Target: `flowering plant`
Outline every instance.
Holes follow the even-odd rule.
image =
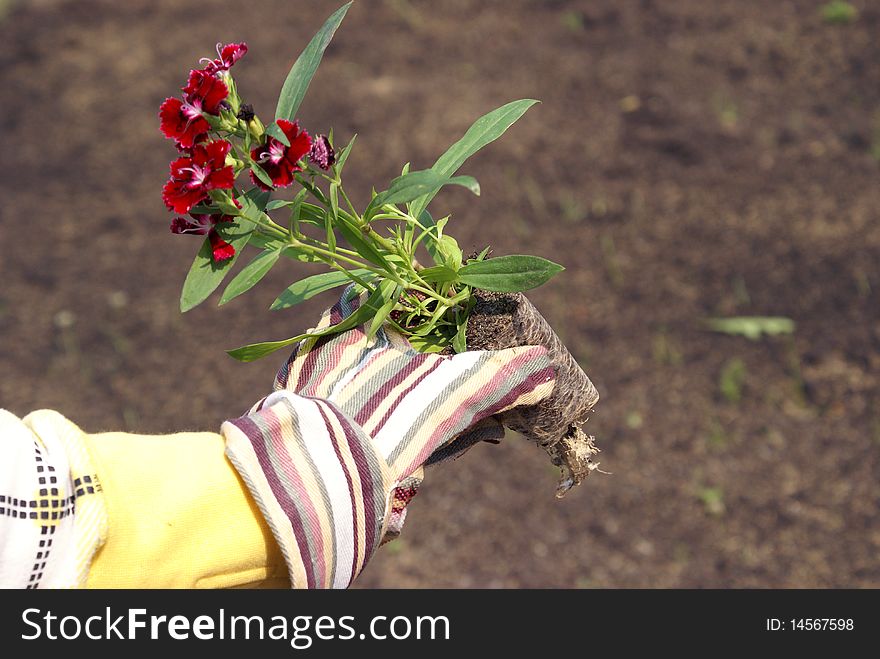
[[[350,283],[354,294],[366,294],[357,311],[338,324],[283,340],[248,345],[228,352],[237,359],[250,361],[307,338],[327,335],[366,324],[371,335],[387,322],[421,351],[466,350],[468,316],[474,304],[474,289],[512,293],[539,286],[564,268],[536,256],[513,255],[488,258],[489,248],[465,258],[455,239],[444,232],[450,216],[435,221],[426,206],[443,186],[458,184],[479,195],[479,186],[475,178],[455,174],[462,164],[479,149],[498,138],[537,101],[527,99],[511,102],[483,116],[427,170],[411,171],[408,163],[387,188],[373,194],[367,207],[359,212],[343,187],[342,174],[356,137],[338,150],[332,135],[312,134],[301,127],[295,117],[327,45],[350,7],[350,2],[332,14],[293,65],[281,91],[273,121],[266,126],[239,94],[230,69],[248,52],[246,43],[218,45],[216,59],[202,59],[203,67],[192,71],[180,97],[165,99],[159,112],[161,132],[176,143],[180,156],[170,163],[170,177],[162,192],[167,209],[177,214],[171,222],[171,232],[206,236],[181,290],[181,310],[185,312],[204,301],[222,282],[247,245],[259,252],[227,285],[220,299],[221,306],[250,289],[283,257],[326,266],[329,270],[292,283],[272,304],[271,310],[287,309],[318,294]],[[292,186],[296,192],[291,199],[270,199],[275,191]],[[415,253],[422,245],[434,262],[423,266]],[[271,216],[286,213],[284,224]]]

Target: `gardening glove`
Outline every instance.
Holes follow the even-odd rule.
[[[34,412],[22,419],[0,408],[0,588],[59,588],[78,587],[85,584],[94,553],[106,537],[107,519],[96,471],[82,432],[58,413],[46,410]]]
[[[293,587],[347,587],[361,571],[386,533],[402,524],[405,507],[421,480],[423,466],[431,456],[471,430],[479,437],[497,437],[497,430],[485,419],[516,406],[536,404],[552,393],[556,376],[545,348],[528,346],[496,351],[472,351],[452,356],[418,353],[399,335],[386,328],[370,338],[362,326],[343,333],[301,342],[276,377],[274,392],[256,404],[248,415],[225,422],[220,430],[226,440],[226,451],[265,517],[284,556]],[[343,297],[323,316],[318,329],[339,323],[357,308],[361,300]]]
[[[120,432],[88,433],[54,410],[37,410],[22,419],[0,408],[0,588],[151,588],[290,587],[287,568],[272,534],[241,479],[225,455],[224,437],[212,432],[183,432],[167,435],[144,435]]]

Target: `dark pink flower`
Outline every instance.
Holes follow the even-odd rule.
[[[183,87],[184,97],[188,103],[202,111],[214,115],[218,115],[223,101],[227,98],[229,92],[225,82],[201,70],[192,70],[187,85]]]
[[[195,205],[206,199],[210,190],[232,188],[234,181],[234,169],[224,163],[231,144],[221,139],[205,144],[197,144],[193,148],[191,157],[182,157],[175,160],[170,164],[171,178],[163,188],[163,200],[169,209],[179,213],[187,213]]]
[[[202,115],[201,111],[177,98],[167,98],[160,107],[160,129],[166,138],[177,140],[178,146],[188,150],[195,144],[206,139],[210,126]]]
[[[235,253],[235,248],[221,237],[215,227],[218,223],[231,222],[235,221],[232,216],[220,214],[195,214],[187,218],[176,216],[171,223],[171,232],[177,234],[186,234],[203,235],[207,234],[212,248],[212,257],[215,262],[220,262],[231,258]]]
[[[168,98],[161,105],[159,114],[161,131],[167,138],[176,140],[181,148],[189,149],[196,143],[206,140],[210,125],[204,117],[203,112],[215,115],[219,114],[221,105],[228,95],[228,89],[222,81],[201,71],[192,71],[186,87],[182,88],[184,99]]]
[[[327,136],[320,134],[315,136],[309,155],[310,160],[324,170],[328,170],[335,162],[335,154]]]
[[[247,53],[248,47],[246,43],[241,43],[232,43],[222,46],[219,42],[216,47],[219,58],[212,60],[205,58],[201,61],[207,61],[204,72],[214,75],[222,71],[227,71],[240,59]]]
[[[304,157],[311,151],[312,141],[309,135],[304,131],[300,131],[297,123],[279,119],[277,123],[290,143],[289,147],[273,137],[267,136],[265,145],[259,146],[251,151],[251,156],[266,172],[276,187],[284,187],[291,184],[294,179],[294,173],[303,170],[298,161]],[[266,185],[254,176],[251,171],[251,178],[256,185],[264,189],[270,189]]]

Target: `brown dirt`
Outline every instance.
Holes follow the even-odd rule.
[[[436,467],[415,502],[401,540],[384,548],[363,575],[360,586],[649,587],[880,586],[880,407],[880,170],[880,12],[871,2],[856,0],[861,16],[850,26],[823,23],[818,1],[548,0],[543,2],[377,0],[357,3],[333,43],[301,113],[307,129],[361,135],[348,165],[348,183],[360,204],[407,161],[424,168],[481,113],[516,97],[543,100],[503,138],[465,166],[484,188],[479,201],[460,191],[444,192],[435,207],[456,211],[450,227],[466,252],[491,242],[497,254],[526,251],[561,261],[569,270],[531,296],[590,374],[603,397],[590,429],[599,438],[604,476],[595,475],[560,503],[553,498],[555,474],[537,448],[521,440],[476,447],[458,462]],[[170,234],[159,193],[174,148],[158,134],[155,109],[217,40],[246,39],[253,48],[238,70],[239,86],[262,115],[269,113],[290,61],[337,2],[32,1],[14,4],[0,22],[2,249],[0,303],[0,405],[21,414],[38,407],[57,408],[88,430],[128,428],[147,432],[214,428],[267,392],[281,357],[243,366],[227,358],[222,350],[251,341],[290,336],[313,322],[327,298],[288,313],[267,313],[268,303],[307,266],[275,272],[252,293],[221,309],[205,305],[184,316],[176,310],[179,288],[198,242]],[[797,321],[796,334],[757,342],[705,332],[700,319],[721,315],[785,315]]]

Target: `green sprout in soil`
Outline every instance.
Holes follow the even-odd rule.
[[[435,220],[427,206],[444,186],[461,186],[477,195],[481,192],[476,179],[456,173],[466,160],[480,149],[498,138],[537,101],[529,99],[513,101],[483,116],[428,169],[411,171],[409,164],[362,209],[355,205],[343,184],[343,171],[355,143],[355,135],[339,149],[330,130],[328,135],[312,135],[300,127],[295,117],[325,50],[351,3],[333,13],[295,62],[281,90],[272,122],[264,123],[240,95],[229,69],[248,51],[245,43],[218,47],[218,59],[206,60],[205,68],[192,71],[181,98],[168,98],[160,108],[161,130],[175,141],[183,155],[171,163],[171,177],[162,192],[168,209],[186,216],[173,219],[172,232],[206,235],[183,286],[180,309],[185,312],[204,301],[221,284],[247,245],[257,249],[257,255],[228,283],[220,299],[221,306],[251,289],[283,258],[321,265],[326,270],[292,283],[271,305],[272,310],[287,309],[328,290],[351,285],[351,299],[359,295],[362,301],[351,315],[328,327],[278,341],[259,343],[229,351],[230,356],[248,362],[299,342],[365,325],[372,336],[386,323],[405,336],[421,352],[466,351],[466,329],[476,289],[501,292],[519,292],[539,286],[564,268],[539,256],[509,255],[490,258],[490,249],[465,257],[456,240],[446,232],[449,215]],[[288,187],[296,192],[287,198],[272,199],[272,194]],[[417,254],[423,251],[432,262],[423,263]]]
[[[733,358],[725,363],[720,373],[719,380],[719,388],[724,398],[731,403],[738,403],[742,397],[742,389],[747,375],[745,363],[740,358]]]
[[[851,4],[843,0],[834,0],[826,4],[821,9],[822,18],[828,23],[833,24],[849,24],[855,21],[858,17],[858,10]]]
[[[785,317],[744,317],[712,318],[706,319],[705,323],[708,329],[716,332],[745,337],[751,340],[758,340],[765,335],[770,336],[792,334],[795,329],[794,321]]]
[[[697,496],[702,503],[707,513],[714,516],[720,516],[724,514],[726,509],[724,502],[724,494],[722,488],[712,487],[703,487],[698,491]]]

